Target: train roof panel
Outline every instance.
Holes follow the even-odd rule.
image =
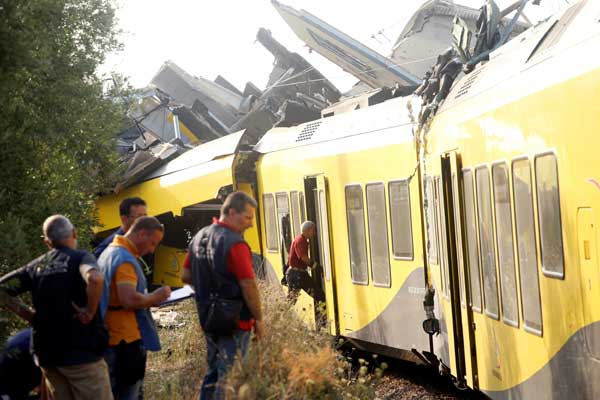
[[[178,171],[196,166],[224,156],[230,155],[235,153],[239,142],[245,130],[243,130],[211,141],[198,146],[186,152],[180,156],[161,167],[145,178],[144,180],[152,179],[173,173]]]
[[[264,154],[286,149],[335,140],[340,140],[358,135],[368,134],[403,125],[410,125],[413,120],[409,110],[409,102],[420,105],[420,98],[410,96],[392,99],[370,107],[313,121],[289,128],[275,128],[268,131],[253,149],[258,152]],[[405,139],[412,140],[412,135],[405,138],[399,138],[399,142]],[[416,117],[418,107],[414,112]]]

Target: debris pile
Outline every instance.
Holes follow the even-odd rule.
[[[527,0],[522,0],[501,12],[492,0],[488,0],[480,11],[443,0],[430,0],[415,12],[395,42],[390,57],[385,57],[306,11],[294,9],[273,0],[272,5],[305,44],[360,80],[350,91],[342,94],[334,85],[303,57],[288,50],[264,28],[259,29],[256,38],[275,58],[266,89],[261,90],[249,81],[241,91],[220,74],[214,81],[191,75],[171,61],[165,62],[146,88],[137,94],[136,101],[127,114],[134,122],[134,126],[118,135],[117,147],[127,167],[117,190],[143,181],[160,167],[194,146],[243,130],[243,146],[252,146],[272,127],[287,127],[374,105],[393,97],[410,95],[415,92],[425,100],[420,122],[434,114],[455,80],[461,73],[469,71],[509,38],[528,28],[529,24],[517,21]],[[504,18],[514,10],[516,15],[510,20]]]

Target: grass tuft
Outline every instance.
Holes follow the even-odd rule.
[[[236,362],[224,383],[228,400],[268,399],[372,399],[376,397],[374,389],[376,378],[360,368],[354,368],[335,349],[335,342],[329,335],[309,329],[298,317],[280,288],[260,283],[267,332],[262,341],[253,340],[246,358]],[[199,327],[194,303],[190,300],[175,307],[178,317],[172,327],[160,328],[163,351],[149,355],[145,389],[145,397],[155,399],[197,399],[206,366],[206,351],[204,337]]]

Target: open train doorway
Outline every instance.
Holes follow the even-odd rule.
[[[175,215],[172,211],[155,216],[164,226],[165,231],[164,238],[155,253],[154,261],[153,282],[154,285],[168,285],[172,287],[179,287],[183,286],[181,279],[184,258],[190,241],[199,230],[208,225],[212,224],[214,218],[218,218],[220,214],[220,210],[222,203],[221,197],[189,205],[181,209],[181,215]]]
[[[315,318],[318,327],[326,327],[331,335],[339,335],[339,327],[337,319],[337,299],[331,242],[331,234],[329,214],[328,189],[326,178],[322,175],[315,176],[305,177],[304,182],[306,197],[307,219],[314,222],[317,227],[317,233],[315,239],[310,242],[310,256],[314,261],[312,274],[315,291]]]

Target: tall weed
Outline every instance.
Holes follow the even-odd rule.
[[[375,399],[374,380],[360,368],[353,369],[350,362],[335,349],[335,340],[327,334],[310,329],[300,320],[280,288],[260,283],[266,329],[266,336],[260,341],[253,340],[246,359],[237,361],[224,383],[227,398],[233,400],[272,399]],[[150,355],[145,387],[146,397],[154,399],[186,399],[197,398],[202,378],[206,368],[206,351],[204,338],[199,328],[193,300],[176,307],[185,326],[177,328],[162,328],[160,333],[163,344],[163,352]]]

